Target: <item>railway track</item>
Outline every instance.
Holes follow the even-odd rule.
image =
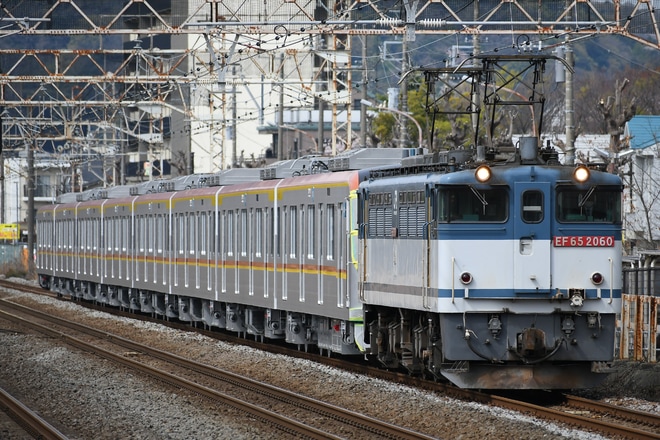
[[[368,436],[375,438],[406,439],[428,439],[432,437],[350,411],[276,387],[202,364],[128,340],[124,338],[52,316],[3,300],[0,304],[0,316],[5,319],[29,326],[41,333],[58,338],[81,350],[92,353],[120,365],[128,367],[157,380],[223,405],[228,405],[236,409],[295,437],[308,438],[358,438]],[[58,330],[51,326],[67,328],[66,332]],[[71,332],[78,332],[81,336],[72,336]],[[110,344],[121,349],[110,349]]]
[[[199,329],[203,333],[209,336],[243,344],[270,351],[300,357],[336,367],[377,377],[390,381],[417,387],[462,399],[496,406],[530,414],[543,419],[567,424],[572,427],[593,431],[622,438],[639,438],[660,439],[660,415],[631,410],[626,408],[571,396],[564,396],[562,404],[549,406],[500,396],[459,389],[445,384],[421,379],[395,372],[382,370],[363,364],[348,364],[343,360],[298,351],[271,344],[263,344],[247,339],[230,336],[225,333],[211,332]],[[189,330],[191,325],[154,319],[115,309],[92,305],[92,307],[107,312],[135,318],[140,317],[173,327]],[[26,290],[41,294],[46,292],[28,286],[9,284],[5,281],[0,281],[0,286],[20,290]]]
[[[46,440],[67,440],[66,436],[18,399],[11,395],[5,390],[0,388],[0,409],[4,411],[19,425],[29,434],[36,438]]]
[[[586,430],[594,431],[619,438],[640,439],[660,439],[660,415],[637,411],[622,407],[569,395],[563,395],[564,404],[547,406],[499,396],[491,396],[495,405],[537,416],[542,418],[560,422]]]
[[[614,426],[625,425],[638,430],[639,436],[645,436],[651,433],[655,433],[655,438],[660,438],[660,417],[657,415],[631,409],[602,402],[590,400],[575,396],[569,395],[564,395],[564,403],[562,410],[565,412],[577,411],[578,414],[589,418],[597,418],[602,420],[611,422]]]

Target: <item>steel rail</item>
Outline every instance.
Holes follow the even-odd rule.
[[[140,372],[154,379],[178,388],[183,389],[216,402],[228,405],[240,411],[245,412],[258,419],[275,426],[279,429],[290,434],[313,439],[337,439],[341,438],[308,426],[304,424],[241,400],[218,392],[180,377],[155,369],[126,357],[100,348],[79,339],[49,328],[43,325],[25,320],[16,315],[4,311],[0,311],[1,318],[30,327],[41,333],[61,339],[68,344],[81,350],[98,356],[105,359]]]
[[[102,339],[123,347],[132,352],[138,352],[152,357],[225,382],[238,387],[258,393],[287,404],[308,410],[377,435],[381,435],[389,438],[425,440],[429,440],[434,437],[423,434],[336,406],[242,376],[189,360],[177,355],[143,345],[119,336],[84,325],[39,312],[24,306],[3,300],[0,301],[3,305],[37,318],[54,322],[58,325]],[[217,392],[197,384],[186,381],[192,391],[215,400]],[[102,350],[63,333],[60,337],[86,351]],[[144,367],[149,368],[140,363],[112,353],[112,359],[125,364],[126,359],[131,361],[127,366],[132,367],[137,364],[142,372]],[[162,376],[161,372],[157,370],[157,379],[178,387],[180,385],[172,381],[169,374]],[[149,369],[146,374],[153,375]],[[104,350],[102,356],[107,357]]]
[[[578,426],[581,428],[594,429],[601,433],[628,438],[651,439],[660,439],[660,433],[631,427],[623,426],[614,423],[570,413],[508,398],[499,396],[491,396],[492,402],[498,406],[533,414],[541,417],[563,422],[572,426]]]
[[[656,432],[660,433],[660,420],[660,416],[653,414],[619,406],[591,400],[576,396],[570,395],[564,395],[566,405],[587,410],[605,414],[637,424],[643,425],[655,428]],[[660,434],[655,437],[660,439]]]
[[[19,400],[14,397],[5,390],[0,387],[0,408],[6,411],[25,431],[29,433],[35,438],[46,440],[65,440],[69,437],[66,436],[48,422],[33,411]]]

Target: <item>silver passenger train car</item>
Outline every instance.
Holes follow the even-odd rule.
[[[332,159],[315,157],[283,162],[262,170],[230,170],[216,174],[61,196],[56,204],[39,209],[37,221],[37,266],[41,286],[65,295],[269,339],[280,339],[306,350],[312,347],[329,354],[370,356],[389,368],[403,368],[414,374],[446,378],[464,388],[564,388],[593,386],[613,356],[615,314],[619,311],[621,290],[621,180],[616,176],[593,170],[544,164],[543,160],[476,167],[466,150],[425,156],[415,149],[367,149],[351,151]]]

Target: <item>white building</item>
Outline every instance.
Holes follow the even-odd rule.
[[[240,11],[220,10],[226,6],[218,5],[217,17],[199,16],[199,23],[232,20],[249,20],[259,16],[263,22],[273,24],[263,26],[265,34],[231,34],[234,30],[239,33],[243,27],[223,26],[222,34],[209,33],[209,39],[201,39],[197,36],[173,37],[172,44],[190,49],[187,68],[188,75],[183,106],[187,110],[185,114],[172,114],[172,161],[186,152],[188,145],[193,157],[195,173],[212,173],[235,166],[241,161],[265,156],[267,151],[274,148],[273,136],[260,132],[259,127],[285,125],[279,122],[281,107],[287,110],[298,109],[311,110],[314,106],[314,51],[317,37],[288,31],[286,25],[278,25],[279,21],[290,20],[298,15],[305,20],[314,15],[315,3],[311,2],[301,11],[298,6],[257,0],[241,2]],[[197,74],[208,70],[197,68],[202,64],[214,66],[212,77]]]
[[[627,239],[631,240],[637,249],[660,249],[660,116],[635,116],[626,125],[623,137],[628,146],[629,158],[623,158],[629,164],[623,166],[619,171],[625,173],[623,177],[627,185],[627,205],[624,209],[626,224]]]

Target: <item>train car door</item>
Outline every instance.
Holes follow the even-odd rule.
[[[546,182],[516,182],[514,186],[514,192],[512,196],[514,233],[513,283],[515,291],[519,294],[549,292],[552,287],[551,282],[551,215],[550,184]]]

